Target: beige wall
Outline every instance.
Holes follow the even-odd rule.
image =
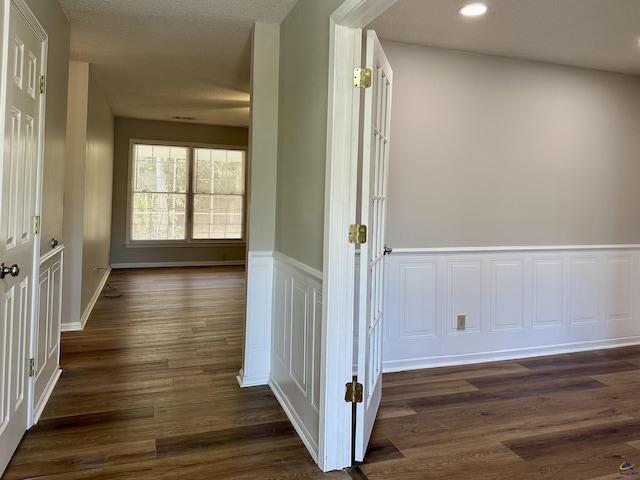
[[[602,72],[440,50],[388,42],[382,42],[394,70],[394,81],[389,186],[387,243],[394,247],[437,247],[640,244],[640,188],[640,78]]]
[[[329,25],[329,16],[341,4],[343,0],[300,0],[281,25],[278,166],[276,250],[315,269],[322,270],[324,230],[324,205],[327,129]]]
[[[111,255],[111,264],[115,266],[137,266],[145,263],[152,265],[181,263],[194,264],[213,262],[245,262],[245,245],[212,247],[175,247],[129,248],[125,247],[126,237],[127,199],[129,160],[129,143],[131,139],[198,143],[235,146],[248,146],[248,132],[247,128],[213,126],[173,122],[165,122],[120,118],[116,118],[113,187]]]
[[[93,307],[92,301],[99,292],[109,263],[114,131],[114,117],[110,106],[95,77],[89,64],[84,62],[69,62],[69,94],[67,126],[67,143],[64,208],[65,265],[64,274],[63,323],[77,328],[77,323],[85,320],[89,310]]]
[[[51,239],[56,238],[60,243],[64,242],[62,231],[66,124],[67,96],[67,85],[69,58],[70,26],[60,6],[58,1],[26,0],[26,2],[48,35],[48,58],[46,88],[45,146],[43,172],[43,197],[41,215],[41,255],[51,250]]]
[[[86,149],[89,78],[89,64],[85,62],[69,62],[68,90],[67,127],[67,141],[64,187],[65,188],[63,233],[65,242],[63,316],[63,323],[79,322],[82,315],[81,304],[82,290],[83,232],[85,191]]]
[[[115,120],[111,108],[90,67],[89,74],[85,176],[84,203],[82,282],[82,309],[86,308],[95,292],[101,285],[101,272],[108,268],[110,263],[112,184],[114,148],[114,126]]]

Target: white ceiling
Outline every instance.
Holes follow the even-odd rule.
[[[59,0],[71,24],[71,59],[90,63],[111,105],[116,116],[171,121],[174,116],[193,117],[195,123],[244,126],[249,123],[250,41],[252,25],[256,21],[281,23],[297,0]],[[400,0],[370,26],[384,39],[465,51],[570,65],[640,75],[640,0],[487,0],[491,10],[484,17],[471,19],[460,17],[456,12],[465,0]]]
[[[378,34],[380,38],[402,42],[486,54],[640,75],[640,0],[483,0],[489,7],[488,13],[482,17],[466,18],[456,13],[463,4],[482,0],[400,0],[370,25]]]
[[[174,116],[194,117],[193,123],[245,126],[249,123],[250,57],[250,41],[253,24],[257,21],[280,23],[286,16],[297,0],[58,0],[71,24],[71,59],[90,63],[95,74],[111,105],[115,116],[172,121]]]

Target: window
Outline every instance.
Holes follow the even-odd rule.
[[[132,144],[129,240],[135,242],[153,242],[157,241],[182,242],[216,240],[242,240],[244,235],[245,151],[236,149],[196,146],[150,144],[137,142]]]

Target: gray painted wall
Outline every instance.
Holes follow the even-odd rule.
[[[274,251],[275,245],[277,164],[278,146],[278,93],[279,71],[279,24],[256,23],[254,27],[252,46],[251,96],[252,104],[249,134],[250,140],[248,179],[248,195],[247,248],[251,251]]]
[[[276,250],[317,270],[322,270],[324,229],[324,206],[327,128],[329,24],[329,16],[344,1],[340,0],[300,0],[281,25],[280,40],[280,80],[276,238]]]
[[[125,246],[126,236],[127,200],[129,157],[129,139],[200,143],[236,146],[248,146],[248,128],[227,127],[171,122],[165,122],[120,118],[116,118],[113,187],[111,257],[111,265],[150,264],[160,264],[170,262],[197,263],[204,262],[245,262],[245,244],[231,246],[207,247],[171,247],[129,248]]]
[[[67,135],[66,160],[64,184],[65,191],[64,200],[64,214],[63,231],[65,247],[63,282],[64,295],[63,300],[63,323],[79,322],[82,315],[81,305],[82,289],[83,233],[85,190],[86,150],[87,124],[89,89],[89,64],[85,62],[77,62],[73,61],[68,64],[69,73],[68,80]]]
[[[396,247],[431,247],[638,244],[640,240],[640,134],[640,78],[603,72],[433,49],[390,42],[382,42],[394,70],[394,83],[389,184],[387,244]]]
[[[45,142],[43,174],[43,196],[41,216],[41,254],[45,254],[51,250],[51,241],[54,237],[63,243],[63,207],[67,98],[67,89],[69,56],[70,26],[60,6],[58,1],[26,0],[27,4],[45,30],[48,36],[48,58],[46,87]]]
[[[111,108],[90,67],[89,77],[86,147],[85,182],[83,235],[82,290],[82,309],[85,309],[101,282],[100,268],[108,268],[110,259],[111,221],[112,187],[114,139],[114,126],[115,120]]]
[[[63,323],[69,324],[80,321],[85,315],[93,297],[100,288],[109,263],[111,208],[111,182],[113,167],[114,117],[110,106],[95,77],[89,64],[82,62],[69,62],[69,95],[67,129],[67,157],[66,161],[64,235],[66,241],[64,278]]]

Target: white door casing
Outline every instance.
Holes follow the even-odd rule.
[[[360,92],[353,87],[353,69],[361,66],[362,29],[399,0],[346,0],[330,17],[329,75],[327,119],[327,166],[325,182],[325,219],[323,265],[323,302],[320,431],[318,465],[325,471],[343,468],[351,465],[351,420],[352,412],[351,405],[345,402],[345,383],[350,382],[353,374],[354,303],[355,299],[354,280],[355,248],[345,238],[348,225],[356,221],[356,205]]]
[[[29,394],[28,360],[30,356],[34,291],[38,240],[33,221],[37,206],[38,165],[41,158],[42,136],[41,124],[44,102],[40,90],[40,76],[44,74],[46,50],[42,28],[38,25],[38,35],[31,25],[38,24],[32,16],[27,20],[23,12],[29,12],[23,2],[11,1],[9,18],[4,21],[4,41],[2,75],[2,101],[4,140],[1,176],[2,190],[0,209],[0,260],[7,268],[17,264],[19,270],[6,274],[0,283],[0,473],[4,470],[31,421],[31,405]]]
[[[384,273],[387,180],[389,156],[390,120],[393,72],[375,32],[368,30],[366,42],[366,67],[372,69],[372,86],[365,90],[362,167],[362,202],[361,219],[368,227],[366,243],[360,245],[360,274],[358,323],[358,382],[363,385],[363,401],[356,406],[355,460],[363,461],[382,395],[382,360]]]

